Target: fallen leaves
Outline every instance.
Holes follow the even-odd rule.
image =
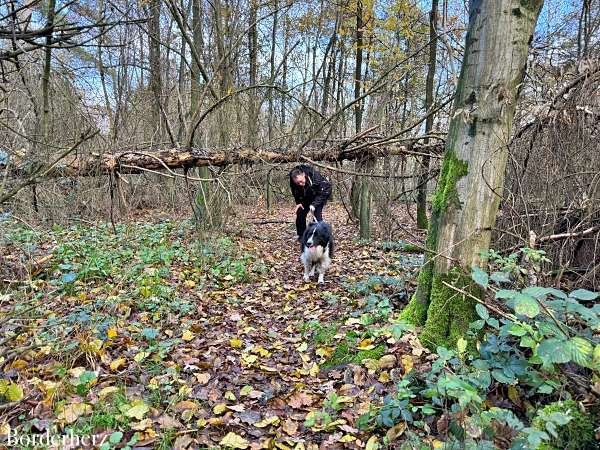
[[[19,373],[17,381],[0,380],[0,394],[10,402],[32,392],[41,403],[35,413],[70,425],[78,423],[88,426],[94,413],[101,411],[123,431],[126,440],[133,432],[148,446],[170,430],[178,436],[169,444],[174,448],[270,448],[304,450],[323,448],[380,448],[382,436],[367,436],[355,425],[359,416],[369,411],[373,398],[394,389],[394,370],[403,375],[415,366],[422,349],[418,343],[391,338],[391,333],[369,334],[364,317],[356,316],[357,300],[344,283],[359,283],[371,273],[386,273],[376,247],[358,246],[352,241],[354,230],[335,218],[339,244],[339,262],[335,260],[324,290],[301,280],[301,267],[294,249],[282,247],[280,237],[289,231],[279,225],[261,229],[269,240],[218,238],[213,248],[194,241],[195,235],[175,247],[179,234],[166,235],[145,227],[149,242],[130,252],[132,278],[117,278],[128,269],[121,262],[118,273],[110,272],[115,280],[77,284],[76,291],[64,302],[69,312],[49,312],[55,321],[62,313],[81,328],[76,335],[77,346],[65,351],[74,363],[64,368],[41,364],[57,354],[53,343],[44,343],[30,356],[15,359],[4,367]],[[332,369],[325,364],[348,335],[354,336],[350,351],[367,353],[384,345],[386,353]],[[123,259],[120,249],[144,239],[144,233],[133,232],[126,238],[110,231],[108,240],[116,255]],[[314,338],[319,325],[332,331],[320,340]],[[372,286],[374,292],[384,294],[386,285],[379,283]],[[404,431],[398,428],[388,438],[399,439]],[[334,407],[328,403],[329,394],[337,393]],[[304,425],[306,418],[314,418],[313,426]],[[211,258],[211,265],[203,265],[204,258]]]

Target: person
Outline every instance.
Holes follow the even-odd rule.
[[[296,204],[295,212],[296,214],[296,232],[300,241],[306,229],[306,218],[309,211],[313,212],[315,218],[318,222],[323,220],[322,211],[332,192],[332,186],[328,179],[313,167],[306,165],[298,165],[291,170],[289,174],[291,190]]]

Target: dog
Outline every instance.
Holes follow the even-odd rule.
[[[324,274],[330,265],[333,257],[334,247],[334,243],[332,229],[331,225],[324,221],[319,221],[313,220],[309,225],[303,235],[301,241],[301,260],[304,265],[304,274],[303,278],[305,282],[309,281],[311,276],[317,271],[318,273],[318,284],[324,284]]]

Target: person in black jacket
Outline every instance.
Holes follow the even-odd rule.
[[[322,221],[322,211],[325,204],[331,195],[332,190],[332,186],[328,179],[322,175],[313,167],[306,165],[298,165],[290,171],[289,175],[290,181],[290,187],[296,203],[295,214],[296,212],[296,227],[298,238],[300,240],[306,229],[306,218],[309,211],[313,212],[315,217],[318,221]]]

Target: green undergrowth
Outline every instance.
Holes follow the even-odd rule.
[[[134,223],[117,225],[114,230],[110,225],[57,227],[42,232],[4,223],[7,231],[3,237],[5,244],[32,260],[51,251],[51,258],[42,271],[9,292],[15,314],[26,308],[31,308],[34,315],[45,318],[37,334],[37,342],[41,345],[48,345],[58,354],[65,354],[69,360],[83,358],[96,339],[107,340],[109,329],[115,325],[118,319],[128,319],[131,338],[141,343],[142,349],[167,354],[178,342],[158,333],[164,321],[182,320],[195,311],[197,300],[196,293],[251,282],[267,270],[265,263],[240,249],[229,237],[216,235],[204,240],[199,239],[191,222],[164,221],[157,223]],[[87,334],[86,343],[74,337]],[[50,308],[56,309],[56,304],[61,306],[55,314]]]
[[[357,422],[358,428],[385,435],[383,442],[389,444],[400,428],[404,434],[394,448],[409,449],[486,449],[505,448],[513,450],[538,449],[548,450],[599,449],[594,432],[600,425],[599,415],[600,403],[592,391],[600,381],[600,294],[583,289],[568,291],[547,287],[529,285],[527,281],[533,273],[541,280],[543,263],[547,261],[543,252],[524,248],[509,256],[502,256],[492,251],[484,255],[490,262],[484,269],[473,266],[471,274],[452,273],[443,279],[453,287],[471,292],[479,301],[463,305],[469,308],[468,314],[451,302],[429,307],[428,315],[439,314],[442,335],[449,335],[455,320],[462,327],[466,321],[465,336],[454,336],[449,345],[435,348],[435,359],[428,370],[405,373],[391,392],[384,393]],[[432,322],[429,317],[427,322],[419,337],[422,343],[431,337]],[[466,300],[444,284],[449,291],[444,296]],[[425,441],[436,435],[435,445]]]
[[[331,356],[321,367],[324,369],[340,368],[352,363],[359,364],[368,359],[372,359],[377,360],[385,354],[386,350],[386,346],[383,344],[378,345],[372,349],[366,350],[355,350],[348,341],[344,340],[343,342],[337,344],[335,350]]]

